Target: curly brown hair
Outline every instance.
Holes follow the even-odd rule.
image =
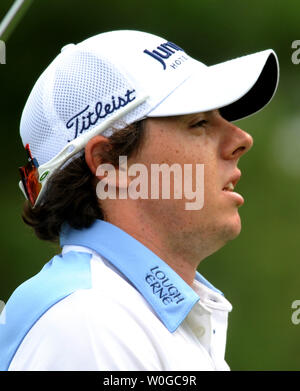
[[[34,229],[36,236],[40,239],[58,243],[60,232],[63,223],[67,222],[72,227],[76,229],[88,228],[97,219],[104,219],[104,214],[96,194],[95,185],[95,176],[90,170],[85,160],[84,153],[73,160],[66,166],[62,169],[57,171],[50,179],[42,203],[33,208],[29,201],[25,201],[23,208],[22,218],[25,223]],[[144,119],[115,132],[108,138],[108,147],[102,156],[103,163],[110,163],[117,167],[120,155],[130,157],[137,153],[144,139]]]

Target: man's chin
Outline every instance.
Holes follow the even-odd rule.
[[[219,237],[219,239],[223,246],[229,241],[233,240],[238,237],[241,231],[241,222],[240,217],[238,213],[236,213],[236,215],[222,224],[219,228],[219,232],[217,236]]]
[[[241,220],[239,214],[237,213],[234,219],[227,227],[225,236],[227,236],[227,240],[233,240],[238,237],[241,231]]]

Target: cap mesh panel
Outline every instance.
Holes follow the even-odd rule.
[[[126,99],[127,90],[135,90],[134,86],[106,58],[99,58],[89,52],[69,50],[65,55],[64,51],[45,71],[38,80],[31,93],[24,109],[21,122],[21,136],[24,145],[28,143],[32,153],[40,165],[50,160],[71,140],[92,129],[115,113],[108,114],[104,119],[96,118],[95,109],[97,102],[101,102],[103,107],[107,104],[112,104],[113,96],[117,103],[119,97]],[[117,128],[133,122],[144,116],[148,109],[147,104],[142,104],[115,124]],[[67,123],[74,117],[72,128],[68,129]],[[89,126],[88,114],[94,123]],[[102,134],[109,136],[112,132],[108,130]],[[83,122],[88,129],[82,131]],[[138,90],[130,96],[138,96]],[[101,115],[106,114],[103,109]],[[76,130],[76,121],[78,125]]]

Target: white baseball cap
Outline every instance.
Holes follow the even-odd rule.
[[[271,100],[277,88],[279,76],[279,67],[276,53],[271,49],[248,55],[215,65],[209,66],[190,57],[182,48],[163,38],[144,32],[129,30],[120,30],[103,33],[89,38],[78,44],[68,44],[39,77],[30,94],[22,114],[20,129],[21,138],[37,171],[39,193],[33,197],[32,204],[36,204],[41,198],[42,189],[53,172],[86,146],[87,141],[96,134],[111,135],[114,129],[119,129],[143,118],[182,115],[218,109],[225,119],[233,121],[246,117],[260,110]],[[28,199],[27,182],[23,180],[20,186]]]

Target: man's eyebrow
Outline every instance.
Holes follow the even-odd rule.
[[[201,115],[209,116],[215,113],[219,113],[219,109],[214,109],[206,111],[192,113],[190,114],[182,115],[178,117],[187,117],[192,118],[196,116]]]
[[[206,117],[211,115],[215,110],[210,110],[208,111],[198,112],[189,114],[181,115],[176,118],[186,121],[189,121],[200,116],[204,116]]]
[[[209,116],[214,113],[214,112],[219,113],[219,109],[214,109],[212,110],[211,110],[200,112],[193,113],[189,114],[185,114],[172,116],[164,117],[170,119],[170,120],[181,121],[186,123],[192,121],[192,120],[197,118],[197,117],[202,115],[206,117],[207,116]]]

